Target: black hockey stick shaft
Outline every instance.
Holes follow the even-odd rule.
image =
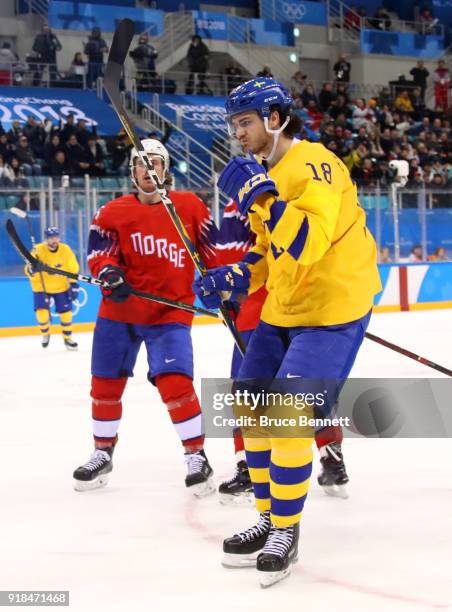
[[[163,183],[159,178],[150,159],[146,154],[142,144],[135,131],[134,127],[123,106],[120,95],[119,84],[126,57],[135,32],[135,26],[133,21],[126,18],[119,23],[114,35],[108,59],[104,80],[104,88],[111,101],[112,105],[128,136],[139,155],[158,191],[164,206],[167,211],[195,266],[201,276],[205,276],[208,271],[199,253],[188,234],[184,225],[179,217]],[[224,305],[221,305],[220,310],[223,321],[230,331],[240,352],[244,355],[246,347],[242,338]]]
[[[49,266],[33,256],[20,239],[12,221],[8,220],[6,223],[6,230],[14,246],[27,263],[38,270],[65,277],[75,281],[83,282],[105,288],[109,287],[108,283],[94,278],[90,276],[74,273]],[[162,297],[152,294],[132,289],[131,294],[137,297],[167,306],[177,308],[192,313],[205,315],[214,318],[218,318],[218,314],[209,310],[192,305]]]
[[[365,337],[379,344],[426,366],[436,370],[448,376],[452,377],[452,370],[440,365],[409,350],[399,346],[369,332],[366,332]]]

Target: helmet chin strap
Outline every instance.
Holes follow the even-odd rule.
[[[264,126],[267,133],[273,135],[273,145],[269,155],[267,156],[261,156],[263,160],[270,161],[273,157],[276,151],[280,136],[283,131],[290,121],[290,117],[287,117],[281,127],[277,129],[273,129],[269,128],[268,117],[264,117]]]
[[[148,196],[152,196],[158,192],[157,188],[156,188],[151,192],[144,191],[138,184],[136,181],[136,180],[132,175],[131,180],[132,182],[139,192],[140,192],[144,195]]]

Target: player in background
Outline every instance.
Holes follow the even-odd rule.
[[[79,289],[77,282],[70,281],[65,277],[45,272],[34,272],[28,264],[25,267],[25,272],[30,281],[34,300],[34,308],[41,335],[41,344],[43,348],[47,348],[50,341],[50,298],[54,301],[56,312],[59,313],[64,343],[68,350],[77,350],[78,344],[72,339],[72,301],[77,300]],[[79,273],[79,266],[75,255],[68,245],[60,241],[60,233],[57,227],[50,227],[45,230],[46,242],[37,244],[32,253],[43,263],[75,274]]]
[[[88,262],[92,274],[110,285],[103,292],[93,339],[91,398],[95,450],[88,462],[74,471],[75,489],[81,491],[105,485],[112,468],[112,458],[122,414],[121,400],[128,378],[132,376],[139,349],[145,344],[149,368],[148,378],[157,388],[183,446],[187,471],[185,483],[195,495],[200,496],[213,492],[212,471],[203,449],[204,441],[200,404],[193,386],[193,356],[191,336],[192,313],[143,300],[129,294],[131,288],[192,304],[195,297],[191,287],[194,276],[194,265],[161,200],[158,192],[137,152],[133,148],[130,160],[131,178],[138,192],[110,201],[97,212],[92,222],[88,243]],[[206,207],[193,193],[171,193],[170,197],[189,235],[207,265],[216,265],[215,249],[217,230]],[[147,155],[151,158],[158,176],[169,187],[171,183],[168,151],[158,140],[146,139],[142,143]]]
[[[265,284],[268,292],[259,323],[251,337],[237,380],[278,379],[281,390],[293,393],[294,378],[299,392],[312,390],[312,382],[329,382],[329,407],[333,408],[341,387],[352,367],[369,322],[374,296],[381,288],[377,265],[376,245],[365,223],[365,213],[359,205],[356,189],[344,164],[321,144],[299,141],[294,136],[299,133],[299,121],[291,112],[293,102],[286,88],[272,78],[256,78],[231,91],[226,103],[227,123],[243,149],[260,158],[234,158],[225,167],[218,181],[220,189],[236,202],[241,213],[249,217],[251,230],[256,234],[256,243],[239,263],[213,270],[193,285],[197,293],[209,309],[220,303],[222,291],[232,300],[242,294],[254,293]],[[288,575],[298,554],[299,525],[312,471],[312,439],[305,436],[295,438],[271,437],[245,438],[246,458],[260,515],[257,524],[223,541],[224,565],[236,567],[256,564],[261,585],[268,586]]]
[[[340,426],[331,426],[315,432],[315,439],[320,455],[322,469],[317,478],[319,484],[327,494],[343,498],[347,497],[346,485],[349,480],[344,463],[342,450],[343,432]],[[241,214],[235,202],[231,201],[226,205],[220,227],[217,247],[218,261],[223,265],[238,263],[255,243],[255,236],[250,230],[249,218]],[[239,428],[234,430],[234,444],[237,464],[234,476],[219,485],[220,501],[226,505],[254,502],[254,497],[244,450],[243,439]],[[238,305],[235,323],[245,343],[249,343],[252,333],[259,323],[262,307],[268,294],[264,285]],[[242,356],[234,345],[231,367],[231,378],[236,379],[242,362]]]

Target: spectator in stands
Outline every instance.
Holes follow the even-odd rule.
[[[444,177],[440,172],[433,174],[433,179],[428,186],[428,190],[432,192],[431,195],[431,201],[434,208],[451,208],[451,198],[449,193],[445,193],[446,190],[449,190]]]
[[[422,115],[425,111],[425,104],[420,87],[415,87],[410,96],[411,101],[414,111],[412,116],[415,121],[419,121],[421,119]]]
[[[48,24],[43,24],[41,33],[36,36],[32,48],[33,51],[39,59],[40,63],[34,75],[33,84],[35,86],[40,85],[42,78],[44,69],[48,65],[49,73],[50,86],[56,86],[58,74],[57,71],[57,59],[56,54],[63,48],[55,34],[53,34]]]
[[[34,153],[30,146],[27,137],[22,134],[19,138],[15,153],[15,156],[19,162],[25,176],[40,176],[42,172],[40,164],[38,163]]]
[[[9,162],[10,159],[12,155],[14,148],[14,146],[9,143],[8,142],[8,137],[6,133],[1,131],[0,136],[0,154],[3,158],[5,162]]]
[[[336,99],[336,95],[333,90],[333,85],[328,82],[323,85],[321,92],[320,91],[318,98],[318,104],[319,110],[323,112],[327,112],[332,104]]]
[[[98,78],[103,76],[104,54],[108,52],[108,48],[106,43],[102,36],[101,31],[99,27],[94,27],[84,47],[84,52],[88,59],[87,87],[90,89],[96,84]]]
[[[65,175],[69,175],[73,174],[71,166],[68,162],[64,150],[58,149],[55,153],[53,157],[50,162],[49,170],[51,177],[60,177]]]
[[[66,122],[63,127],[60,127],[60,134],[61,142],[64,144],[69,140],[70,136],[76,132],[76,127],[74,117],[72,113],[67,115]]]
[[[335,74],[335,81],[338,83],[348,83],[350,80],[351,64],[347,60],[346,54],[341,54],[337,62],[333,65],[333,70]]]
[[[71,174],[75,176],[83,176],[89,167],[89,163],[83,161],[84,157],[84,151],[78,142],[74,132],[69,138],[64,149],[66,159],[68,160],[68,164]]]
[[[440,247],[436,248],[432,255],[431,255],[427,258],[429,262],[430,261],[448,261],[449,259],[447,256],[445,249],[443,247]]]
[[[421,89],[421,96],[423,100],[425,97],[425,93],[427,85],[427,79],[430,73],[425,67],[423,60],[418,60],[416,66],[410,70],[410,74],[413,78],[413,84]]]
[[[377,103],[378,107],[383,108],[383,106],[388,105],[386,106],[391,107],[393,103],[393,97],[391,93],[390,89],[388,86],[384,86],[386,87],[383,87],[379,94],[377,99]]]
[[[0,85],[12,85],[13,77],[13,73],[12,68],[14,63],[18,61],[17,56],[12,52],[10,42],[4,42],[0,51]]]
[[[306,84],[307,75],[303,74],[302,70],[298,70],[292,77],[291,79],[292,89],[295,95],[300,95],[303,90]]]
[[[226,66],[224,73],[225,78],[226,76],[226,92],[227,94],[233,89],[239,86],[244,80],[244,78],[240,69],[237,65],[232,62]]]
[[[304,90],[301,95],[301,99],[303,104],[303,106],[307,108],[310,102],[313,101],[316,107],[317,105],[317,97],[314,90],[313,86],[309,83]]]
[[[18,142],[19,138],[22,133],[22,130],[20,122],[16,120],[14,120],[11,125],[11,127],[7,134],[9,144],[14,146]]]
[[[450,77],[450,73],[444,60],[439,60],[438,65],[434,72],[434,81],[435,103],[436,107],[440,107],[443,111],[447,112],[449,105],[448,99],[449,95]]]
[[[423,254],[421,245],[415,245],[412,249],[408,259],[409,262],[422,262],[423,260]]]
[[[85,119],[79,119],[74,133],[75,133],[78,142],[84,149],[88,145],[88,141],[91,136],[95,133],[95,126],[93,125],[91,133],[86,127],[87,123]]]
[[[420,32],[422,34],[430,34],[434,33],[438,20],[434,18],[430,8],[425,6],[421,11],[419,16],[419,20],[421,25]]]
[[[87,71],[87,65],[84,60],[81,52],[75,53],[68,72],[68,76],[72,84],[76,85],[78,81],[84,87],[85,87]]]
[[[356,182],[358,186],[362,187],[375,188],[381,176],[381,170],[375,163],[374,159],[368,157],[363,160],[362,166],[355,165],[352,169],[351,176]]]
[[[104,173],[105,164],[104,166],[104,155],[101,147],[97,141],[96,136],[92,134],[89,138],[87,145],[85,149],[85,154],[83,160],[89,164],[87,171],[90,176],[102,176]]]
[[[191,94],[196,93],[200,94],[204,92],[206,85],[205,80],[205,76],[208,69],[208,65],[210,52],[200,36],[194,35],[191,40],[186,56],[190,72],[186,88],[186,94]],[[197,78],[198,82],[196,88],[193,86]]]
[[[367,105],[365,99],[357,99],[355,107],[353,111],[353,125],[354,129],[359,130],[360,127],[363,126],[369,131],[371,131],[373,127],[373,123],[375,120],[375,113],[372,108]]]
[[[52,162],[55,158],[57,151],[63,151],[63,145],[61,142],[60,137],[58,133],[54,133],[51,137],[49,141],[44,145],[43,157],[45,162],[44,169],[48,172],[50,170]]]
[[[272,71],[270,66],[266,65],[264,65],[262,69],[262,70],[257,73],[256,72],[256,77],[273,78],[274,78]]]
[[[149,43],[149,35],[145,34],[140,35],[137,47],[130,51],[129,55],[134,60],[137,73],[136,77],[138,90],[146,90],[150,88],[153,80],[157,75],[156,70],[155,61],[158,56],[156,49]]]
[[[121,131],[116,138],[108,143],[108,149],[112,157],[112,168],[115,173],[122,177],[127,176],[128,172],[129,152],[130,154],[131,145],[127,135],[124,131]]]
[[[42,157],[43,150],[43,146],[45,139],[46,135],[42,124],[37,121],[32,115],[29,115],[25,124],[22,129],[22,134],[27,137],[30,146],[37,157]]]
[[[392,23],[391,22],[391,17],[387,10],[383,6],[377,10],[375,15],[372,19],[368,19],[368,22],[371,27],[381,31],[390,31]]]
[[[393,261],[392,260],[389,247],[382,247],[379,256],[379,263],[390,263]]]
[[[0,187],[9,187],[14,183],[15,175],[11,167],[7,164],[5,159],[0,153]]]
[[[402,90],[404,91],[400,92],[395,101],[395,106],[397,109],[406,113],[413,113],[414,110],[411,99],[409,95],[407,90]]]

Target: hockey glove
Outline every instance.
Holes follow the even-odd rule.
[[[239,296],[247,294],[250,284],[250,273],[248,267],[243,263],[210,269],[206,275],[197,279],[193,285],[193,290],[207,309],[215,309],[220,307],[223,301],[233,302],[237,301]]]
[[[268,175],[264,167],[255,160],[238,157],[230,161],[226,166],[219,177],[218,186],[222,191],[236,202],[241,213],[245,216],[257,197],[260,193],[271,193],[277,196],[279,195],[274,182]]]
[[[78,299],[79,291],[79,287],[78,283],[71,283],[68,291],[69,299],[72,303]]]
[[[99,272],[98,279],[105,282],[109,285],[106,287],[102,287],[101,290],[104,297],[113,301],[120,303],[127,300],[131,291],[131,287],[126,283],[124,271],[119,267],[108,265]]]

